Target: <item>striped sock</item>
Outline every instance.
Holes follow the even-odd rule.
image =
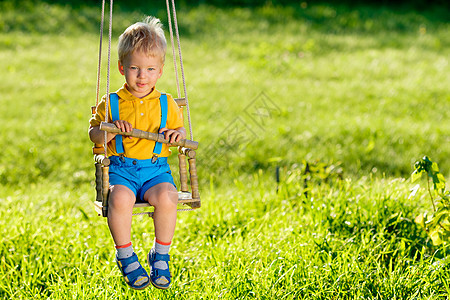
[[[170,249],[171,243],[172,242],[166,243],[162,242],[156,239],[155,239],[153,247],[157,253],[162,254],[168,254]]]
[[[133,250],[132,244],[131,242],[127,243],[128,244],[118,246],[118,245],[115,246],[117,253],[117,257],[120,259],[131,257],[134,251]]]

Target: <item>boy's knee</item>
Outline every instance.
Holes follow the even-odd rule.
[[[128,210],[133,207],[135,201],[125,198],[119,198],[118,197],[110,199],[109,204],[109,206],[113,208],[113,209],[124,210]]]
[[[113,189],[110,194],[109,201],[109,206],[113,208],[114,209],[124,210],[132,208],[135,202],[134,194],[130,191],[128,191],[121,189]]]
[[[159,208],[176,209],[176,208],[178,201],[178,192],[173,188],[161,187],[156,190],[149,198],[149,203],[154,206]]]
[[[169,208],[176,208],[178,200],[178,195],[174,196],[174,192],[168,191],[164,192],[163,192],[158,195],[158,200],[157,202],[159,206],[161,206]]]

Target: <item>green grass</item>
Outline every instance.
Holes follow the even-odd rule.
[[[442,174],[450,175],[450,100],[448,55],[450,30],[445,14],[435,9],[422,12],[387,8],[310,5],[306,7],[217,8],[206,6],[183,8],[178,12],[195,138],[200,142],[198,167],[201,184],[202,209],[179,215],[172,254],[173,287],[166,292],[150,288],[142,292],[131,291],[123,282],[113,260],[113,245],[105,220],[95,215],[92,204],[94,197],[91,146],[87,133],[90,106],[94,105],[97,61],[99,8],[27,2],[19,8],[14,1],[1,1],[0,6],[0,62],[3,68],[0,84],[1,151],[0,162],[0,299],[171,299],[175,297],[182,299],[374,299],[442,299],[450,294],[448,249],[431,245],[426,235],[413,221],[417,214],[431,209],[424,190],[414,199],[408,199],[411,184],[406,180],[415,160],[426,154],[439,164]],[[151,219],[136,217],[133,226],[133,241],[140,257],[144,257],[153,240]],[[302,160],[313,164],[317,161],[342,169],[326,181],[313,174],[305,190]],[[130,23],[142,18],[146,9],[116,8],[114,19],[115,32],[119,33]],[[176,94],[170,50],[165,73],[159,84],[160,89]],[[117,54],[113,51],[112,90],[121,86],[123,79],[115,70]],[[164,10],[158,7],[148,10],[164,19]],[[280,184],[274,181],[276,166],[281,170]]]

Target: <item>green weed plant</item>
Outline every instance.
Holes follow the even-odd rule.
[[[414,170],[411,176],[412,182],[414,182],[426,175],[426,187],[433,209],[431,214],[423,213],[418,215],[415,219],[416,223],[426,230],[432,240],[434,245],[448,244],[450,241],[450,192],[446,190],[446,181],[444,176],[439,172],[439,168],[437,163],[430,160],[428,156],[425,156],[414,164]],[[420,185],[416,185],[412,191],[411,196],[415,195],[415,194]]]

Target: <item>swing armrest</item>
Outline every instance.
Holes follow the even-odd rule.
[[[134,129],[130,132],[123,132],[114,125],[115,124],[105,122],[101,122],[100,126],[100,130],[106,131],[106,132],[119,134],[125,136],[129,136],[133,137],[146,139],[161,143],[169,144],[172,146],[181,146],[187,148],[194,149],[194,150],[198,149],[198,142],[185,139],[181,139],[177,142],[169,143],[169,140],[165,138],[164,134],[161,134],[143,131],[142,130]]]

